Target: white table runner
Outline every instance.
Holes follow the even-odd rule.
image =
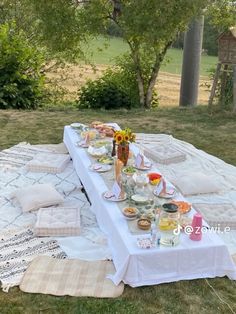
[[[136,243],[137,236],[132,235],[129,230],[126,222],[117,204],[103,200],[102,195],[108,188],[101,175],[91,171],[88,168],[91,162],[86,150],[77,146],[78,136],[74,130],[67,125],[64,130],[64,142],[73,160],[74,167],[84,186],[92,204],[92,209],[95,213],[100,227],[107,235],[113,259],[116,269],[116,274],[110,277],[116,285],[121,281],[123,281],[133,287],[156,284],[175,281],[202,278],[209,278],[227,276],[231,279],[236,280],[236,268],[226,246],[217,234],[208,232],[204,234],[202,241],[198,242],[191,241],[187,235],[181,233],[181,243],[175,247],[161,247],[145,250],[138,247]]]

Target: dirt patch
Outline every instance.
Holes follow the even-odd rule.
[[[72,66],[67,68],[66,73],[67,78],[64,78],[60,84],[67,89],[70,93],[72,98],[75,98],[78,90],[85,82],[89,79],[93,80],[101,76],[103,72],[107,69],[108,65],[97,65],[96,69],[90,66],[86,65],[79,65],[77,66]],[[179,96],[181,77],[180,75],[163,72],[160,72],[156,86],[156,90],[159,96],[160,106],[177,106],[179,102]],[[209,96],[209,91],[206,90],[205,83],[208,82],[209,84],[209,80],[201,76],[200,81],[199,91],[198,104],[207,104]],[[49,77],[55,77],[60,78],[62,74],[59,70],[59,72],[50,74]]]

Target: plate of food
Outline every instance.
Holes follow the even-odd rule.
[[[147,196],[144,196],[139,194],[135,194],[131,196],[131,198],[135,203],[139,204],[143,204],[148,203],[149,199]]]
[[[185,214],[189,212],[191,209],[191,204],[187,202],[183,201],[177,201],[173,200],[172,203],[178,206],[178,210],[181,214]]]
[[[136,169],[132,166],[128,166],[124,168],[123,167],[122,172],[128,176],[132,176],[136,173]]]
[[[111,145],[112,145],[112,142],[111,141],[99,140],[94,142],[90,145],[96,148],[100,148],[104,146]]]
[[[82,139],[85,139],[88,135],[90,140],[95,140],[98,135],[98,132],[95,130],[88,130],[86,131],[82,131],[80,135]]]
[[[90,165],[89,169],[96,172],[101,173],[106,172],[110,170],[111,170],[111,165],[106,164],[102,164],[96,163],[91,165]]]
[[[139,211],[136,207],[132,207],[128,206],[130,207],[126,207],[122,209],[122,212],[126,219],[131,220],[132,220],[136,219],[139,212]]]
[[[92,147],[91,144],[88,148],[88,152],[91,156],[96,157],[101,157],[107,154],[107,149],[103,146],[99,148]]]
[[[114,162],[113,158],[109,156],[103,156],[99,158],[96,160],[100,163],[105,164],[112,165]]]
[[[102,194],[103,199],[108,201],[115,202],[120,202],[126,200],[127,196],[125,192],[124,195],[118,198],[117,199],[114,193],[110,191],[107,191],[103,193]]]

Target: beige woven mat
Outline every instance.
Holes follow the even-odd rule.
[[[33,260],[26,272],[20,285],[20,289],[25,292],[34,293],[50,294],[60,296],[66,295],[75,296],[82,296],[102,298],[113,298],[118,297],[123,293],[124,287],[123,282],[116,287],[111,280],[106,278],[107,274],[114,273],[115,270],[112,262],[108,261],[94,261],[90,262],[73,259],[69,260],[63,260],[55,259],[45,256],[40,256]]]

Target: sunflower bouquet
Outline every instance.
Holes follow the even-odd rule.
[[[114,135],[114,139],[117,145],[125,145],[130,143],[135,142],[135,134],[131,132],[131,129],[127,128],[126,128],[123,130],[115,131]]]

